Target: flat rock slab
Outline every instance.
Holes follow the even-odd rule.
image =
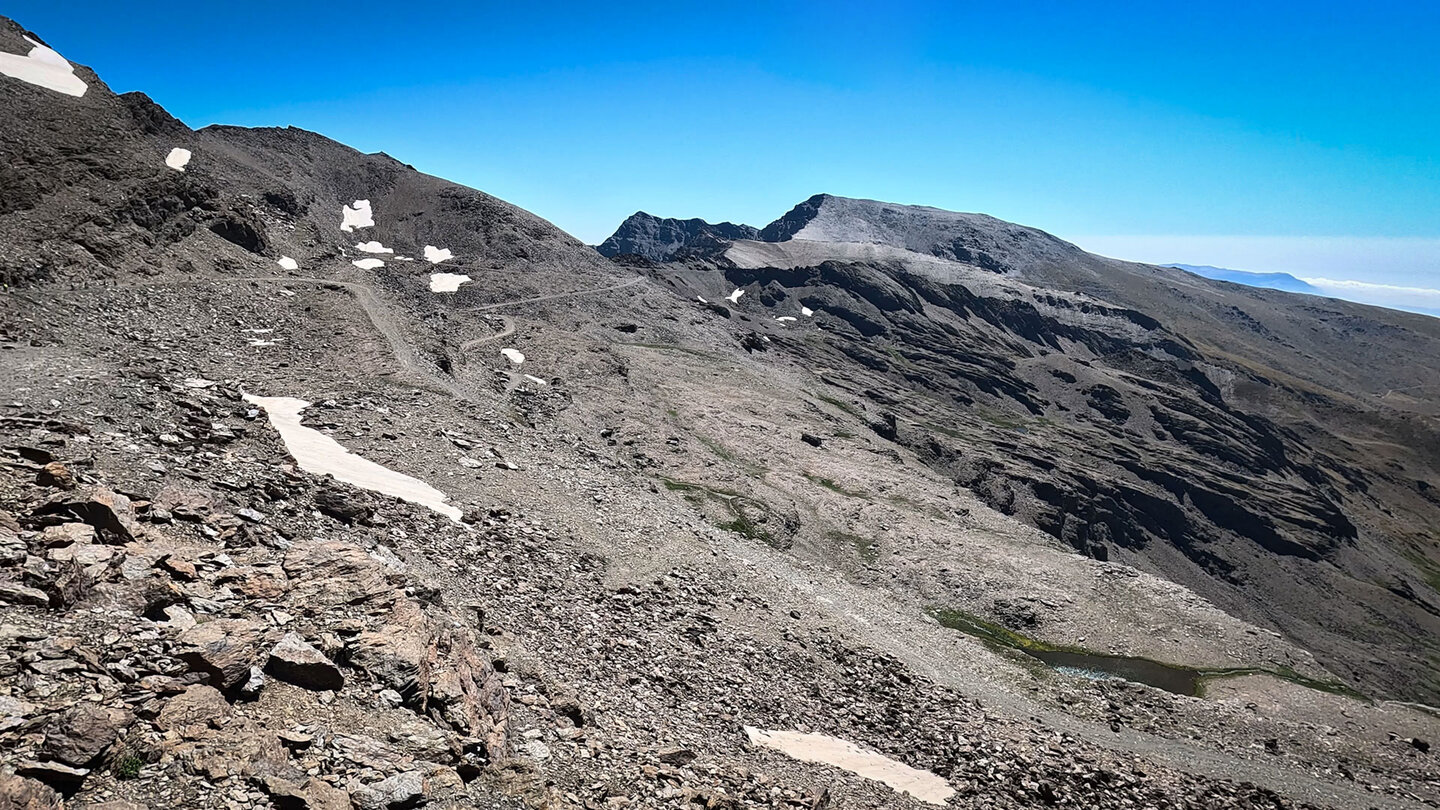
[[[219,728],[230,718],[233,710],[222,694],[215,688],[204,684],[191,685],[181,694],[166,702],[154,722],[163,731],[187,729]]]
[[[308,689],[319,690],[337,690],[344,686],[344,674],[331,660],[296,633],[290,632],[271,650],[266,669],[269,673],[280,679]]]

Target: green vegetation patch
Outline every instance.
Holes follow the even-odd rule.
[[[815,475],[808,472],[802,473],[804,478],[812,483],[847,497],[867,500],[871,500],[869,495],[863,492],[853,491],[844,488],[832,479]]]
[[[822,393],[816,394],[816,398],[837,408],[842,411],[858,418],[863,418],[863,414],[853,406],[840,400]]]
[[[1054,668],[1089,670],[1143,683],[1179,694],[1203,696],[1206,684],[1217,679],[1250,675],[1269,675],[1307,688],[1369,702],[1369,698],[1340,681],[1325,681],[1303,675],[1288,667],[1199,668],[1166,663],[1143,657],[1109,655],[1078,647],[1057,645],[1030,637],[979,617],[951,608],[930,607],[926,611],[943,626],[979,638],[993,649],[1013,649],[1044,662]]]

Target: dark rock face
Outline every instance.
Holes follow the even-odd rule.
[[[644,212],[638,212],[625,220],[613,235],[597,246],[596,250],[608,259],[630,254],[654,261],[665,261],[690,255],[710,252],[728,242],[739,239],[755,239],[759,231],[754,227],[726,222],[712,224],[698,218],[685,220],[655,217]]]

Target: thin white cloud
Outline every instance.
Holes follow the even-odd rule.
[[[1344,300],[1440,316],[1440,289],[1425,288],[1383,284],[1353,280],[1340,280],[1320,277],[1301,279],[1326,295]]]
[[[1282,272],[1301,277],[1348,279],[1386,285],[1400,285],[1421,288],[1440,287],[1440,237],[1334,237],[1163,235],[1093,235],[1067,238],[1086,250],[1119,259],[1159,264],[1180,263],[1259,272]]]

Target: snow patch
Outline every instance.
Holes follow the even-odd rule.
[[[797,318],[793,316],[781,316],[776,318],[777,321],[784,323],[793,322],[797,321]]]
[[[247,393],[243,397],[245,401],[264,409],[271,424],[279,433],[287,449],[302,469],[317,475],[331,474],[338,480],[427,507],[459,523],[462,510],[447,503],[447,495],[422,481],[387,468],[353,453],[326,434],[301,424],[300,413],[311,404],[293,397],[258,397]]]
[[[847,741],[819,733],[803,733],[795,731],[765,731],[745,725],[744,729],[752,744],[768,747],[802,761],[830,765],[885,784],[897,791],[907,793],[928,804],[943,805],[955,792],[945,779],[933,773],[913,768],[893,759],[861,748]]]
[[[269,340],[257,338],[252,338],[247,340],[248,345],[252,347],[268,347],[276,345],[277,340]]]
[[[172,169],[183,172],[186,166],[191,159],[192,155],[192,151],[179,147],[175,147],[170,151],[165,159],[165,164]]]
[[[744,290],[740,289],[736,289],[725,299],[733,304],[738,304],[740,297],[744,295]]]
[[[394,253],[393,249],[385,247],[379,241],[370,241],[355,244],[356,249],[366,253],[379,254]]]
[[[548,382],[541,378],[525,373],[524,378],[534,384],[542,386],[547,386]]]
[[[0,52],[0,73],[46,89],[77,97],[83,96],[88,88],[87,83],[75,76],[73,66],[55,51],[26,36],[25,40],[34,46],[25,56]]]
[[[812,309],[802,306],[801,310],[801,314],[806,317],[812,317],[814,313]]]
[[[471,278],[467,275],[447,273],[436,273],[430,275],[430,291],[435,292],[456,292],[461,284],[471,281]]]
[[[424,258],[431,263],[438,263],[452,259],[454,254],[448,249],[441,249],[430,245],[426,245],[423,252]]]
[[[411,257],[402,256],[398,256],[398,255],[393,258],[397,261],[412,262],[416,260]]]
[[[355,200],[352,206],[342,206],[342,219],[341,230],[348,233],[359,227],[370,227],[374,226],[373,213],[369,200]]]
[[[385,266],[383,260],[372,258],[363,259],[352,261],[352,264],[358,268],[366,270],[374,269]]]
[[[298,269],[298,262],[294,259],[288,256],[282,256],[276,263],[285,270],[293,271]]]
[[[525,358],[524,354],[517,350],[512,348],[505,348],[499,353],[514,364],[518,365],[524,362]]]

